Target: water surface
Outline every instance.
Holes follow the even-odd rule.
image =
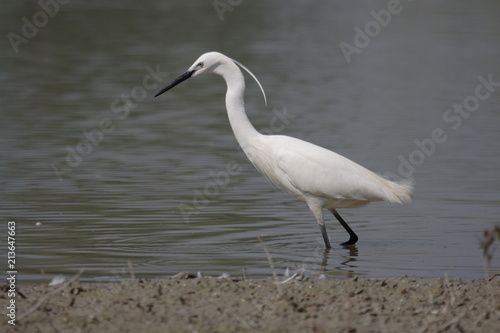
[[[63,5],[16,53],[8,38],[3,38],[0,65],[1,131],[0,190],[0,234],[6,235],[8,220],[17,222],[16,250],[18,277],[26,283],[62,274],[68,277],[85,268],[82,281],[107,281],[129,277],[129,260],[137,277],[157,278],[188,270],[216,276],[225,273],[263,279],[272,275],[263,247],[256,237],[262,234],[278,272],[299,267],[333,276],[359,275],[371,277],[409,276],[479,278],[485,276],[479,241],[483,231],[500,223],[500,86],[484,87],[483,80],[500,81],[500,5],[495,1],[404,2],[377,31],[373,14],[388,9],[385,1],[315,3],[251,1],[219,14],[210,1],[159,1],[110,3],[93,1]],[[247,78],[246,108],[253,125],[262,132],[291,135],[331,149],[381,174],[416,178],[416,189],[412,205],[395,206],[378,203],[359,209],[338,211],[361,238],[355,248],[337,246],[349,237],[332,216],[326,215],[329,234],[334,248],[326,254],[318,225],[306,205],[275,188],[254,169],[239,148],[227,120],[224,104],[225,85],[220,77],[204,76],[191,79],[156,100],[151,96],[190,66],[203,52],[218,50],[250,67],[266,89],[269,105],[265,107],[257,85]],[[14,2],[1,4],[0,27],[3,37],[12,32],[22,36],[23,16],[30,20],[42,9],[35,3]],[[372,25],[370,41],[347,59],[340,46],[342,42],[355,46],[356,26],[363,31]],[[475,111],[456,113],[453,105],[467,103]],[[498,249],[491,265],[500,267]],[[488,96],[474,102],[476,91]]]

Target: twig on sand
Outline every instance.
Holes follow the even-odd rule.
[[[270,253],[262,239],[263,238],[261,237],[266,235],[262,234],[258,236],[259,241],[262,245],[265,252],[266,253],[269,264],[272,270],[273,275],[273,279],[276,280],[278,279],[277,275],[272,258],[271,257]]]
[[[449,329],[451,330],[455,329],[459,325],[459,321],[466,315],[468,311],[472,309],[472,307],[471,305],[471,309],[466,309],[460,314],[454,317],[443,325],[438,329],[438,332],[445,331]]]
[[[489,281],[491,281],[495,278],[499,276],[500,276],[500,273],[495,273],[497,274],[493,274],[488,280]]]
[[[129,270],[131,277],[132,280],[136,279],[135,278],[135,274],[134,272],[132,263],[130,259],[127,262]]]
[[[70,281],[62,283],[62,285],[58,288],[48,293],[39,299],[39,301],[32,307],[22,314],[17,318],[17,322],[27,317],[36,311],[50,296],[57,293],[61,291],[69,285],[76,281],[81,275],[84,271],[82,268]]]
[[[304,279],[305,273],[305,272],[304,268],[302,268],[297,271],[297,272],[287,279],[283,281],[280,282],[280,284],[284,284],[289,282],[290,281],[294,279]]]

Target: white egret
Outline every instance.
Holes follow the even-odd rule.
[[[358,237],[335,210],[338,208],[350,208],[359,207],[375,201],[403,204],[411,201],[413,184],[412,180],[407,180],[397,183],[384,178],[354,162],[336,153],[302,140],[282,135],[264,135],[258,132],[250,122],[245,112],[244,103],[245,84],[243,75],[238,65],[244,69],[257,81],[267,103],[264,91],[258,80],[246,67],[218,52],[210,52],[204,54],[183,74],[155,95],[155,97],[163,93],[189,78],[200,74],[213,73],[222,76],[227,85],[227,89],[225,101],[230,124],[238,143],[254,166],[280,188],[308,205],[318,222],[326,247],[331,248],[324,221],[323,208],[327,209],[333,214],[348,233],[351,238],[341,245],[350,245],[357,242]]]

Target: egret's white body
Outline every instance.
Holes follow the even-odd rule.
[[[210,52],[202,55],[187,71],[171,84],[158,93],[157,96],[190,77],[205,73],[214,73],[223,77],[227,84],[226,105],[229,120],[237,141],[253,165],[276,185],[308,205],[318,221],[327,248],[331,248],[323,219],[323,208],[330,210],[349,233],[350,239],[345,244],[354,244],[358,238],[336,211],[336,208],[352,208],[362,206],[375,201],[383,201],[400,204],[410,202],[412,197],[412,180],[398,183],[385,179],[356,163],[334,152],[302,140],[282,135],[265,135],[258,132],[249,121],[244,108],[244,98],[245,84],[243,75],[238,65],[248,71],[262,88],[253,74],[239,63],[217,52]]]

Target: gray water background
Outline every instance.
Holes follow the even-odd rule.
[[[48,13],[36,1],[11,1],[0,4],[1,51],[0,56],[0,236],[2,267],[7,267],[7,221],[16,221],[16,267],[21,283],[35,282],[60,274],[70,277],[85,268],[81,281],[105,281],[129,278],[129,260],[137,277],[162,278],[184,270],[215,276],[225,273],[262,279],[272,274],[262,245],[257,238],[261,233],[279,274],[302,266],[311,274],[325,273],[332,276],[392,277],[396,276],[481,278],[485,275],[479,242],[484,230],[500,224],[500,86],[495,86],[487,98],[473,100],[477,90],[484,95],[487,91],[479,77],[500,82],[500,3],[496,1],[403,1],[393,9],[388,1],[224,1],[227,7],[216,7],[213,1],[69,1]],[[325,254],[319,228],[307,206],[277,189],[256,171],[239,148],[227,120],[224,103],[225,83],[217,76],[195,77],[156,99],[152,95],[187,69],[204,52],[215,50],[224,53],[250,68],[265,88],[268,100],[267,108],[256,84],[247,76],[246,108],[253,125],[261,131],[301,138],[337,152],[380,174],[415,178],[416,188],[412,204],[399,206],[376,203],[364,208],[338,210],[361,239],[354,248],[338,246],[349,237],[333,217],[325,214],[333,249]],[[22,37],[26,21],[38,23],[37,31],[16,46],[8,38],[10,32]],[[389,8],[395,12],[379,24],[373,14]],[[466,101],[474,111],[459,115],[452,108]],[[341,42],[359,48],[347,57],[341,50]],[[500,254],[497,247],[491,267],[500,268]],[[372,35],[368,40],[359,37],[357,28]],[[415,141],[428,143],[420,148]]]

